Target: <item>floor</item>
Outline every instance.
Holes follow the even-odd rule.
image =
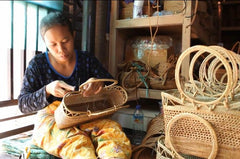
[[[19,157],[16,157],[12,155],[5,154],[0,152],[0,159],[19,159]]]

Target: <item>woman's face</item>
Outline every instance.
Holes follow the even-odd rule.
[[[44,36],[44,39],[45,43],[51,54],[55,59],[56,60],[60,62],[66,62],[70,60],[74,55],[74,40],[73,36],[69,30],[67,26],[65,26],[57,25],[52,27],[48,30],[47,30]]]

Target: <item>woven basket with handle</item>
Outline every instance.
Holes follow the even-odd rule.
[[[165,142],[166,146],[172,150],[176,156],[176,158],[184,158],[179,154],[186,154],[204,158],[236,159],[240,157],[240,113],[239,109],[240,105],[239,80],[239,56],[233,52],[225,49],[219,46],[193,46],[182,53],[178,60],[176,65],[175,76],[178,94],[173,95],[166,93],[162,93],[162,98],[164,114],[165,132],[166,137]],[[189,71],[189,77],[184,79],[180,77],[183,61],[190,56]],[[219,69],[225,70],[221,77],[216,76]],[[203,61],[201,61],[200,65],[196,65],[198,60],[202,56],[204,56]],[[192,76],[198,70],[197,77]]]
[[[88,97],[84,97],[82,93],[83,93],[83,86],[89,82],[85,82],[79,87],[79,91],[75,91],[67,93],[63,98],[63,99],[60,105],[56,110],[54,114],[56,123],[58,127],[60,129],[69,127],[96,119],[100,118],[105,117],[112,114],[118,110],[119,109],[129,107],[127,106],[123,106],[126,102],[128,97],[126,92],[122,87],[118,86],[116,86],[117,82],[116,80],[110,79],[98,79],[90,81],[91,82],[100,82],[98,81],[107,82],[113,82],[112,84],[103,88],[100,93]]]

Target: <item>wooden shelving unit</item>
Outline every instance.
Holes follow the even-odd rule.
[[[172,26],[178,26],[182,25],[183,19],[184,18],[183,15],[179,14],[175,15],[174,15],[158,16],[146,18],[127,19],[117,20],[115,21],[114,26],[117,29],[137,28],[149,28],[150,24],[153,27],[157,27]]]
[[[220,25],[219,34],[220,38],[220,42],[222,42],[224,47],[228,49],[231,49],[235,42],[240,41],[240,13],[240,1],[234,0],[222,0],[224,1],[219,1],[218,4],[219,8],[218,9],[219,13]]]
[[[176,93],[176,90],[175,89],[167,90],[158,90],[150,89],[146,90],[148,89],[139,88],[138,90],[137,88],[137,92],[134,91],[133,93],[129,94],[128,100],[130,101],[135,100],[141,98],[155,99],[160,100],[161,98],[161,92],[170,93],[175,91]]]
[[[191,9],[192,1],[186,1],[186,8],[183,13],[179,14],[160,16],[149,17],[132,19],[119,19],[119,1],[111,1],[110,33],[109,54],[109,72],[115,77],[117,73],[117,64],[123,63],[125,47],[127,39],[130,37],[141,35],[141,33],[145,31],[148,32],[150,27],[154,28],[158,27],[159,32],[156,34],[172,35],[180,37],[181,43],[181,50],[178,51],[181,52],[190,47],[191,35]],[[146,98],[157,99],[161,99],[161,90],[149,90],[149,96]],[[187,77],[188,73],[188,64],[189,60],[188,58],[183,66],[182,73],[183,76]],[[137,91],[138,97],[146,97],[145,92],[147,91],[144,89],[138,89]],[[130,97],[134,98],[134,95],[130,95]]]

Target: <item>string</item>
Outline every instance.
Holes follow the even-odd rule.
[[[146,80],[146,76],[148,75],[147,73],[144,77],[141,73],[142,70],[143,72],[144,68],[136,63],[132,63],[133,66],[137,68],[136,71],[137,72],[140,79],[144,84],[146,88],[146,96],[149,97],[149,93],[148,88],[149,88],[147,83]]]
[[[192,16],[193,17],[191,23],[185,27],[187,28],[193,24],[195,20],[197,12],[198,4],[198,0],[196,0],[195,5],[194,12]]]
[[[151,46],[150,53],[148,54],[147,63],[148,67],[150,62],[150,54],[152,54],[153,50],[153,45],[156,35],[158,31],[159,25],[158,27],[159,14],[157,14],[157,26],[155,31],[153,36],[153,34],[151,22],[151,18],[147,18],[149,19],[149,26],[151,38]],[[159,13],[159,0],[156,0],[156,3],[157,13]],[[150,0],[148,0],[148,13],[150,13]]]

